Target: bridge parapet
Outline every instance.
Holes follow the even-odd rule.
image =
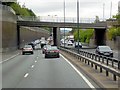
[[[35,21],[48,22],[64,22],[64,17],[59,17],[55,16],[57,17],[43,16],[37,16],[39,17],[29,16],[25,17],[21,16],[17,16],[18,21]],[[80,18],[79,23],[94,23],[95,22],[95,18]],[[65,22],[68,23],[68,22],[71,23],[77,23],[77,18],[75,17],[65,17]],[[101,22],[104,20],[102,19],[98,20]]]

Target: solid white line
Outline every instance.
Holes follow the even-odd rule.
[[[29,73],[26,73],[24,77],[24,78],[28,77]]]
[[[21,53],[19,53],[15,55],[10,57],[10,58],[7,59],[2,61],[1,63],[0,61],[0,64],[5,62],[15,57]]]
[[[32,65],[31,68],[34,68],[34,65]]]
[[[78,69],[69,61],[62,55],[60,54],[64,60],[65,59],[71,66],[83,79],[90,87],[91,88],[95,88],[90,82]]]

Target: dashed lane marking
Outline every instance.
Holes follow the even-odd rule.
[[[34,65],[32,65],[31,68],[34,68]]]
[[[24,78],[28,77],[29,73],[26,73],[24,76]]]

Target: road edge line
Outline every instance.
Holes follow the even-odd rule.
[[[62,56],[63,60],[64,58],[68,64],[70,64],[71,67],[79,74],[88,85],[90,88],[95,88],[92,84],[91,82],[90,84],[90,82],[78,69],[66,58],[61,54],[59,55]]]
[[[18,54],[14,55],[9,58],[2,61],[0,63],[1,64],[5,62],[14,58],[20,54],[19,52]]]

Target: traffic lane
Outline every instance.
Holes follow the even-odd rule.
[[[59,58],[51,58],[45,59],[43,54],[39,55],[37,63],[27,74],[25,78],[18,84],[17,88],[90,88],[90,86],[84,81],[82,77],[80,77],[76,71],[61,57]]]
[[[118,51],[117,50],[113,50],[113,58],[119,59],[118,58]],[[92,53],[96,53],[95,52],[96,49],[81,49],[81,50]]]
[[[24,74],[28,71],[30,66],[33,64],[36,59],[38,54],[37,55],[37,50],[36,52],[35,50],[33,55],[20,55],[6,62],[2,63],[2,87],[5,88],[12,88],[16,87],[17,83],[23,78]]]

